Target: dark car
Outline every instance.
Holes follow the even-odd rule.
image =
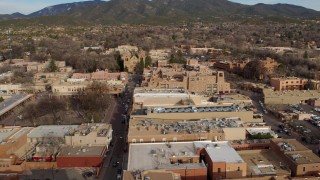
[[[114,161],[116,162],[113,162],[112,166],[115,167],[117,167],[119,165],[119,161]]]
[[[281,129],[278,129],[277,131],[278,133],[282,133],[285,132]]]
[[[284,129],[285,128],[283,124],[281,124],[277,126],[281,129]]]
[[[88,178],[93,176],[94,174],[94,173],[90,171],[87,171],[82,174],[82,175],[84,178]]]

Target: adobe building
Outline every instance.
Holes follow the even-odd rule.
[[[137,171],[140,172],[149,170],[162,171],[166,171],[176,173],[180,175],[182,179],[192,179],[207,180],[207,168],[204,163],[200,158],[200,154],[198,154],[195,147],[193,142],[177,142],[175,143],[152,143],[134,144],[130,144],[128,160],[128,164],[127,171],[135,175]]]
[[[90,124],[72,125],[47,125],[39,126],[33,129],[28,135],[27,142],[34,143],[58,142],[64,144],[72,146],[108,146],[112,139],[112,127],[110,124],[100,123],[88,123]]]
[[[155,62],[161,60],[166,60],[170,58],[171,50],[172,49],[153,49],[148,52],[148,53],[154,63]]]
[[[262,63],[264,68],[265,68],[266,73],[271,74],[269,73],[273,73],[275,69],[279,66],[279,63],[273,59],[268,57],[264,60],[261,60]]]
[[[81,124],[78,128],[69,130],[65,137],[65,143],[66,145],[75,146],[105,146],[108,148],[109,145],[112,140],[112,131],[113,133],[112,127],[110,124],[98,123],[94,124]]]
[[[112,138],[112,129],[110,124],[90,123],[92,124],[72,125],[50,126],[39,126],[35,128],[31,127],[18,127],[16,126],[0,127],[0,179],[2,179],[2,173],[5,173],[8,177],[12,175],[14,178],[18,174],[31,169],[78,167],[93,167],[99,175],[100,168],[103,166],[103,160]]]
[[[146,52],[142,51],[137,51],[139,52],[126,52],[122,54],[121,54],[123,61],[124,67],[127,71],[129,73],[135,73],[136,71],[136,67],[141,60],[144,62],[146,57]]]
[[[247,173],[247,166],[246,162],[242,159],[229,142],[225,141],[218,142],[194,142],[197,150],[200,154],[200,156],[204,161],[207,165],[208,171],[208,179],[212,180],[217,179],[228,179],[241,178],[246,177]]]
[[[247,168],[246,164],[243,160],[227,141],[220,142],[200,141],[196,141],[194,142],[183,142],[161,143],[130,144],[128,162],[127,173],[135,174],[150,170],[157,171],[166,171],[176,173],[180,175],[181,179],[196,179],[198,180],[232,178],[241,178],[246,177]]]
[[[238,151],[238,153],[242,159],[246,162],[247,166],[247,178],[252,178],[259,179],[263,177],[269,179],[275,176],[279,178],[285,179],[291,176],[291,170],[287,167],[286,167],[284,163],[281,163],[281,157],[275,152],[271,150],[267,149],[257,149],[255,150],[244,150]]]
[[[249,61],[231,61],[233,62],[227,61],[219,61],[215,63],[214,63],[213,67],[217,69],[229,72],[236,72],[238,69],[238,71],[242,71],[243,70],[245,66]]]
[[[237,117],[241,119],[244,123],[255,122],[262,122],[262,119],[257,119],[253,117],[253,111],[242,108],[239,105],[233,104],[232,105],[212,106],[192,106],[188,105],[172,107],[164,107],[166,106],[159,107],[136,109],[132,110],[131,117],[134,118],[157,119],[168,119],[168,118],[176,120],[195,119],[218,118],[233,117]]]
[[[88,86],[94,82],[95,81],[90,80],[80,79],[66,79],[68,80],[57,81],[53,83],[52,84],[52,91],[54,95],[61,96],[67,96],[74,95],[81,91],[84,91]],[[108,86],[107,90],[109,94],[119,95],[120,94],[125,90],[126,83],[120,80],[104,80],[99,82],[104,83]]]
[[[4,95],[9,95],[22,93],[26,91],[26,88],[21,85],[23,84],[13,84],[9,83],[11,84],[0,84],[0,93]]]
[[[157,107],[161,106],[170,107],[176,107],[189,105],[198,106],[213,106],[224,105],[241,104],[245,106],[252,106],[252,100],[247,96],[239,94],[235,94],[217,95],[209,96],[190,93],[187,92],[183,89],[160,89],[142,88],[138,87],[140,88],[135,88],[133,98],[133,106],[136,108],[140,108]]]
[[[65,81],[56,81],[50,86],[52,86],[52,90],[53,94],[61,96],[67,96],[76,94],[80,91],[82,91],[87,88],[87,86],[91,83],[88,81],[79,81],[75,82]]]
[[[320,88],[320,82],[318,81],[303,79],[295,77],[289,77],[285,78],[272,78],[270,82],[273,87],[278,91],[293,90],[309,90],[306,86],[309,82],[311,87],[308,88],[311,88],[313,90],[319,90]]]
[[[248,78],[252,78],[250,77],[253,76],[252,72],[256,72],[255,77],[255,78],[260,79],[260,80],[265,78],[267,74],[268,75],[271,75],[274,71],[279,65],[274,59],[268,58],[264,60],[253,60],[247,63],[243,69],[243,75]],[[259,72],[255,70],[257,70],[258,67]]]
[[[246,129],[239,118],[226,118],[220,119],[199,119],[181,120],[159,119],[131,119],[128,132],[128,137],[127,139],[128,143],[144,143],[167,142],[179,142],[205,140],[217,141],[228,140],[242,140],[246,139]]]
[[[145,170],[147,171],[137,172],[133,173],[129,171],[124,171],[123,176],[123,180],[130,180],[143,179],[161,180],[182,180],[180,174],[168,171],[162,170]]]
[[[66,135],[71,131],[74,129],[78,129],[79,127],[79,125],[43,125],[34,128],[28,134],[27,138],[27,142],[35,144],[39,143],[54,142],[65,143],[65,135]]]
[[[310,99],[308,103],[310,105],[314,107],[320,107],[320,98],[312,98],[314,99]]]
[[[144,79],[140,86],[146,87],[151,89],[155,88],[170,89],[176,88],[180,89],[184,89],[189,92],[194,93],[210,94],[221,93],[230,93],[231,89],[229,83],[225,82],[224,73],[223,71],[213,71],[207,67],[203,66],[199,66],[199,70],[195,71],[188,71],[183,68],[179,67],[173,67],[171,68],[167,67],[157,68],[144,73]]]
[[[283,161],[291,170],[291,175],[294,176],[310,176],[317,175],[320,171],[320,158],[309,149],[294,139],[275,139],[271,140],[270,145],[271,149],[279,155]]]
[[[187,59],[186,64],[188,66],[194,66],[192,67],[196,66],[199,66],[199,61],[196,59]]]
[[[50,61],[46,61],[42,63],[38,63],[30,62],[27,64],[27,72],[43,72],[47,71],[47,69],[50,63]],[[69,66],[66,66],[66,62],[64,61],[54,61],[56,66],[57,66],[59,72],[72,72],[73,70],[73,68]]]
[[[65,145],[63,146],[62,146],[59,152],[56,157],[57,167],[61,168],[80,167],[92,167],[100,169],[103,164],[103,162],[104,156],[107,150],[107,146],[71,146]]]
[[[301,90],[285,91],[274,91],[270,89],[264,89],[263,93],[264,101],[265,104],[300,104],[300,103],[304,104],[308,103],[310,99],[319,98],[320,98],[320,91],[316,90],[305,90],[299,91]]]
[[[27,141],[27,134],[33,129],[29,127],[8,126],[6,127],[0,127],[0,143],[1,141],[0,148],[0,173],[4,173],[8,175],[16,173],[18,174],[23,172],[25,170],[25,166],[24,162],[25,158],[25,154],[30,151],[33,147],[28,144]],[[2,178],[0,175],[0,179]]]
[[[290,90],[303,90],[305,85],[309,82],[308,81],[307,79],[303,79],[295,77],[289,77],[287,78],[272,78],[270,81],[271,86],[275,88],[275,90],[279,91]]]
[[[95,80],[120,80],[124,82],[128,82],[128,74],[127,72],[123,72],[111,73],[107,69],[100,71],[102,70],[97,69],[96,72],[88,73],[74,73],[71,78],[74,79],[78,79]]]
[[[168,60],[158,60],[157,63],[157,67],[164,67],[168,65]]]

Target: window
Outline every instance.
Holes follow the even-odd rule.
[[[238,167],[237,171],[240,171],[240,167]]]
[[[303,172],[307,171],[306,170],[306,167],[303,167]]]
[[[221,173],[221,168],[218,168],[218,173]]]

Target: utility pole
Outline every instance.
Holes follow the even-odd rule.
[[[8,47],[10,55],[9,53],[10,62],[9,60],[10,64],[12,61],[12,50],[11,41],[12,43],[11,31],[9,27],[9,31],[8,29],[7,33]]]

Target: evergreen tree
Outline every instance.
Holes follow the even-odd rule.
[[[308,53],[309,52],[305,51],[303,57],[304,59],[308,59],[309,55],[308,57]]]
[[[143,74],[143,69],[144,71],[145,64],[143,59],[140,59],[140,61],[136,66],[136,72],[139,74]]]
[[[51,59],[48,66],[48,71],[51,72],[55,72],[59,69],[58,68],[54,60]]]
[[[146,68],[151,66],[152,64],[152,60],[150,56],[147,56],[145,60],[145,66]]]
[[[120,72],[124,71],[124,64],[121,58],[121,56],[118,50],[114,55],[114,57],[116,61],[119,68],[119,71],[122,71]]]

